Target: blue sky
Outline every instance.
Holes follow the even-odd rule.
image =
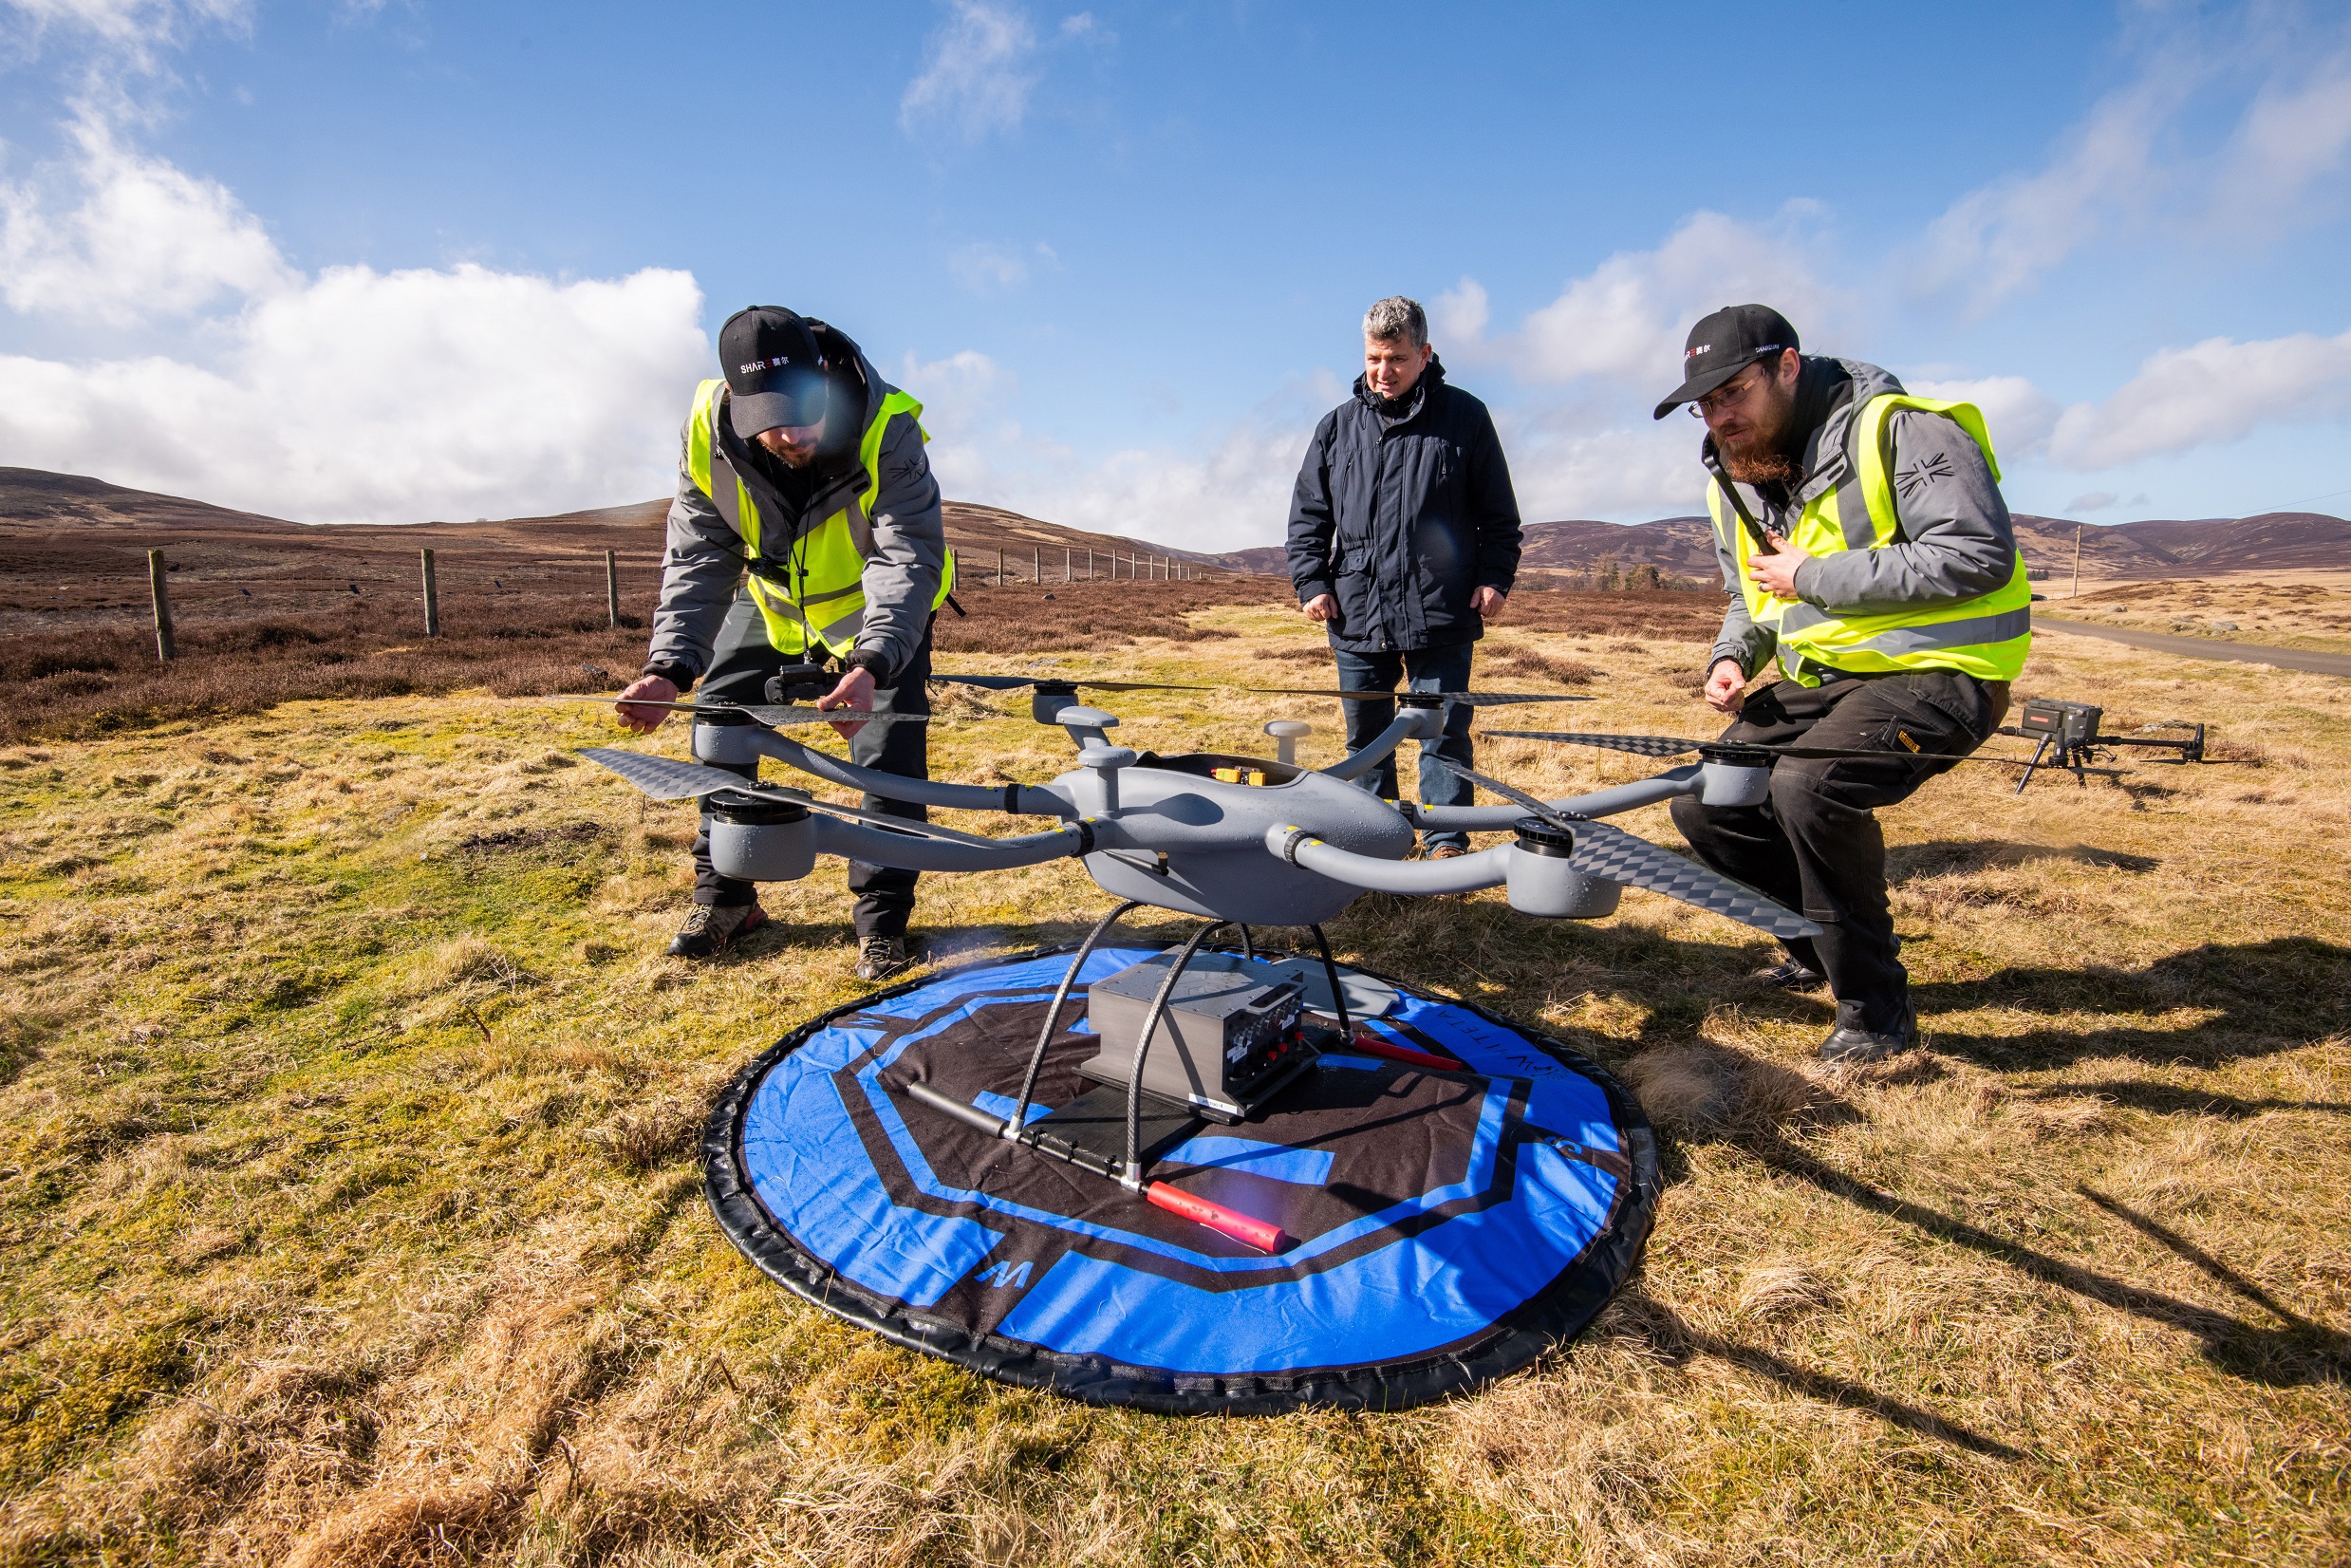
[[[2105,520],[2347,507],[2351,463],[2351,9],[2343,6],[1611,7],[795,5],[266,4],[252,0],[0,0],[0,463],[63,468],[320,522],[505,515],[645,498],[669,488],[677,424],[719,321],[741,303],[781,302],[838,323],[924,402],[949,495],[1203,549],[1274,542],[1305,436],[1355,373],[1361,309],[1390,291],[1427,301],[1450,374],[1495,406],[1527,516],[1638,520],[1696,508],[1695,424],[1648,419],[1695,316],[1738,298],[1779,304],[1816,350],[1866,359],[1987,409],[2018,510]]]

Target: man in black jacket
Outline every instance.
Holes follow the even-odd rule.
[[[1390,692],[1403,678],[1416,690],[1467,690],[1474,644],[1511,589],[1521,551],[1521,523],[1510,478],[1490,415],[1481,401],[1448,384],[1427,339],[1425,312],[1416,302],[1397,295],[1376,303],[1364,318],[1365,369],[1350,400],[1320,421],[1297,480],[1288,527],[1288,564],[1304,614],[1326,625],[1343,689]],[[1418,796],[1427,805],[1469,804],[1469,784],[1436,764],[1423,746]],[[1393,719],[1392,700],[1346,702],[1348,750],[1359,751]],[[1455,707],[1435,754],[1473,766],[1467,707]],[[1425,848],[1432,859],[1465,852],[1465,833],[1428,833]],[[1363,783],[1388,800],[1398,796],[1393,756]]]

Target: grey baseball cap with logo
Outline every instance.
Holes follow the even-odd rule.
[[[722,326],[718,345],[731,397],[730,420],[737,435],[746,439],[778,427],[805,427],[822,422],[828,404],[828,382],[815,336],[803,317],[781,307],[758,306],[738,311]]]
[[[1778,311],[1761,304],[1724,307],[1700,320],[1689,333],[1683,357],[1684,383],[1655,408],[1653,418],[1661,420],[1679,406],[1701,399],[1728,381],[1747,365],[1801,345],[1796,330]]]

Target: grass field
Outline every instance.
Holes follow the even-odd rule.
[[[660,956],[684,904],[691,822],[569,755],[614,735],[594,714],[488,694],[347,696],[0,749],[0,1562],[489,1563],[2340,1563],[2351,1555],[2351,681],[2150,657],[2046,635],[2020,692],[2101,701],[2110,727],[2205,719],[2225,764],[2010,793],[2010,770],[1968,765],[1886,818],[1927,1049],[1867,1070],[1819,1065],[1827,999],[1751,989],[1768,946],[1747,930],[1637,892],[1606,923],[1539,924],[1501,900],[1362,901],[1333,931],[1343,956],[1531,1021],[1618,1070],[1661,1126],[1668,1185],[1644,1273],[1575,1346],[1476,1395],[1409,1413],[1216,1421],[1093,1409],[994,1385],[843,1326],[766,1283],[709,1223],[691,1145],[709,1096],[789,1024],[857,994],[839,868],[768,892],[776,925],[705,967]],[[1009,589],[953,663],[1194,681],[1297,681],[1328,669],[1295,615],[1211,584],[1105,629],[1094,610]],[[1496,679],[1575,682],[1575,726],[1702,734],[1703,595],[1528,595],[1524,625],[1487,644]],[[924,883],[931,962],[1072,939],[1105,900],[1069,866]],[[933,742],[941,777],[1040,780],[1066,765],[1063,737],[957,694]],[[1117,701],[1135,745],[1247,744],[1263,718],[1314,719],[1309,760],[1334,756],[1336,710],[1303,700],[1249,711],[1173,694]],[[1547,793],[1641,775],[1635,758],[1496,740],[1480,764]],[[1619,820],[1677,843],[1658,810]]]

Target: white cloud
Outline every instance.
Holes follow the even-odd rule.
[[[72,161],[0,190],[0,297],[12,311],[47,321],[148,327],[161,342],[199,345],[188,358],[159,352],[75,362],[0,356],[0,447],[15,463],[77,472],[307,521],[400,521],[553,512],[637,499],[667,489],[685,398],[710,358],[692,275],[650,269],[617,280],[561,281],[469,266],[383,272],[345,266],[308,275],[287,263],[258,219],[227,190],[127,145],[119,123],[85,103],[69,127]]]
[[[2066,503],[2065,510],[2068,513],[2104,510],[2113,507],[2118,498],[2113,492],[2098,491],[2079,495]]]
[[[2024,376],[2002,376],[1968,380],[1905,381],[1906,388],[1918,396],[1944,401],[1971,402],[1982,412],[1996,453],[2004,463],[2043,451],[2059,420],[2061,406]]]
[[[1522,518],[1530,522],[1583,518],[1690,514],[1703,511],[1705,476],[1697,457],[1702,432],[1693,420],[1651,421],[1644,414],[1638,424],[1593,427],[1590,416],[1554,416],[1539,420],[1498,419]]]
[[[157,50],[177,44],[193,26],[208,24],[240,31],[250,27],[253,0],[0,0],[19,19],[36,42],[52,30],[81,33],[113,51],[119,61],[140,70],[155,69]]]
[[[228,324],[229,349],[208,365],[160,357],[78,364],[0,357],[0,444],[21,464],[83,473],[309,522],[376,522],[542,513],[638,499],[666,490],[688,391],[709,359],[698,289],[689,273],[646,270],[618,280],[569,283],[465,266],[380,273],[365,268],[336,268],[258,302]]]
[[[1485,289],[1473,278],[1465,275],[1454,288],[1437,296],[1428,307],[1432,338],[1444,351],[1458,351],[1465,356],[1478,347],[1490,322],[1490,303]]]
[[[2049,442],[2053,458],[2066,467],[2092,471],[2238,439],[2265,424],[2327,417],[2351,407],[2351,330],[2333,338],[2304,334],[2243,343],[2217,336],[2183,349],[2165,349],[2145,361],[2136,376],[2101,403],[2080,402],[2064,410]]]
[[[977,141],[993,133],[1017,129],[1026,113],[1028,97],[1042,75],[1031,65],[1037,47],[1035,30],[1026,15],[1017,9],[976,0],[952,0],[952,17],[926,43],[923,69],[905,90],[901,102],[901,126],[911,136],[938,124],[967,141]]]
[[[1792,202],[1769,225],[1758,226],[1703,210],[1689,217],[1655,251],[1617,252],[1565,288],[1558,297],[1527,316],[1508,346],[1521,377],[1565,383],[1590,376],[1664,392],[1674,384],[1684,341],[1694,321],[1720,306],[1754,301],[1778,308],[1809,341],[1826,341],[1846,314],[1842,296],[1820,280],[1808,258],[1806,229],[1819,210],[1810,202]]]
[[[85,108],[71,128],[79,156],[71,172],[22,183],[0,183],[0,295],[13,310],[118,326],[182,314],[228,294],[266,294],[291,286],[295,279],[260,224],[225,187],[124,147],[113,127]],[[58,191],[77,187],[80,199],[66,213],[52,214]]]
[[[2304,194],[2341,169],[2351,147],[2351,49],[2315,62],[2300,79],[2266,83],[2246,112],[2214,179],[2213,222],[2230,231],[2267,231],[2303,213]]]

